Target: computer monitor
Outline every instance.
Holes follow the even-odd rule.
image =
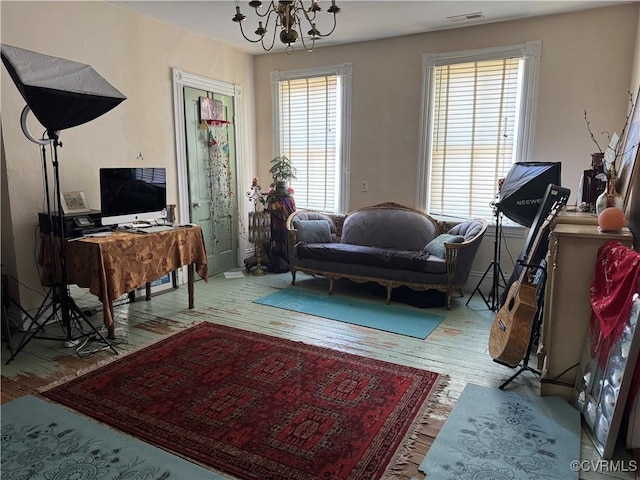
[[[119,168],[100,168],[100,191],[102,219],[102,225],[117,225],[145,221],[153,221],[166,218],[166,169],[162,167],[134,167],[130,168],[123,167]]]

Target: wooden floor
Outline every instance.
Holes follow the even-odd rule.
[[[428,312],[445,314],[446,318],[427,339],[422,340],[347,324],[322,318],[256,304],[253,300],[289,285],[291,278],[289,273],[226,279],[223,274],[209,279],[208,283],[199,280],[195,287],[195,309],[187,310],[187,288],[183,287],[156,296],[149,302],[139,300],[116,307],[116,326],[124,329],[125,335],[114,348],[123,353],[184,328],[195,322],[208,321],[396,363],[425,369],[448,375],[451,380],[439,396],[439,407],[434,413],[427,444],[432,441],[467,382],[496,387],[515,372],[492,361],[487,352],[488,334],[495,315],[477,294],[466,307],[467,297],[455,298],[452,310],[429,308]],[[10,353],[7,348],[2,348],[2,375],[1,398],[2,403],[26,394],[37,394],[38,388],[115,356],[109,349],[87,357],[79,357],[73,348],[66,348],[61,340],[34,339],[6,366]],[[506,388],[510,391],[537,394],[539,384],[531,372],[525,372]],[[346,282],[336,282],[333,295],[365,295],[372,298],[366,286]],[[325,292],[329,286],[326,280],[298,274],[296,285]],[[580,479],[634,479],[634,473],[620,472],[604,474],[583,472]],[[82,308],[101,307],[89,292],[75,289],[72,294]],[[600,460],[587,436],[582,434],[581,460]],[[630,453],[619,447],[615,457],[629,462]],[[56,336],[62,333],[57,325],[47,326],[47,335]],[[91,318],[93,325],[100,326],[103,317],[100,312]],[[425,477],[416,470],[421,458],[414,458],[416,479]]]

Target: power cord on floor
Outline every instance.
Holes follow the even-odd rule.
[[[113,346],[128,344],[128,340],[124,337],[107,340],[99,337],[98,335],[92,335],[86,337],[83,343],[76,347],[76,352],[79,357],[84,358],[94,355],[102,351],[110,349]]]

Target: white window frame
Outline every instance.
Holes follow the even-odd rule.
[[[338,148],[339,162],[336,172],[339,181],[336,211],[327,213],[344,213],[348,211],[350,191],[350,145],[351,131],[350,127],[351,103],[352,63],[345,63],[337,65],[285,71],[271,71],[273,118],[273,142],[274,148],[273,157],[280,155],[281,150],[280,143],[280,119],[279,82],[288,80],[333,75],[339,76],[341,96],[338,100],[340,104],[340,117],[338,121],[340,128],[339,144]]]
[[[519,114],[514,158],[519,162],[529,161],[532,151],[536,112],[538,75],[543,41],[537,40],[521,44],[483,49],[435,54],[423,54],[422,59],[422,86],[421,99],[419,156],[417,169],[416,204],[418,209],[427,211],[430,186],[430,169],[432,161],[433,131],[434,123],[433,105],[435,94],[435,78],[436,68],[443,65],[506,58],[511,58],[516,56],[524,58],[524,66],[522,88],[522,101]]]

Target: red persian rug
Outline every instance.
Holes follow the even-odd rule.
[[[381,478],[388,468],[392,469],[396,453],[407,453],[414,434],[429,409],[429,402],[444,383],[444,377],[432,372],[209,323],[202,323],[44,392],[45,396],[144,440],[219,470],[246,479],[266,480],[285,479],[354,479],[369,480]]]

